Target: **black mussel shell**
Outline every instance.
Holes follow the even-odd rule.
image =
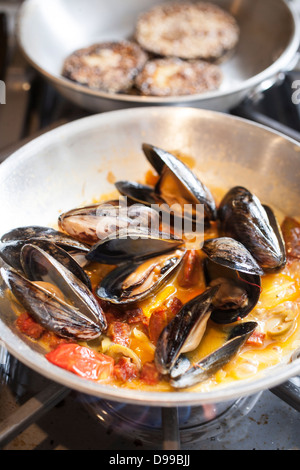
[[[41,281],[48,282],[58,287],[66,299],[83,315],[100,325],[103,331],[106,327],[106,320],[99,304],[89,288],[77,277],[68,269],[48,253],[37,246],[28,244],[21,249],[21,263],[27,275],[31,281]]]
[[[159,204],[164,202],[155,192],[154,187],[135,182],[127,181],[120,180],[115,183],[115,185],[120,194],[128,198],[130,202],[144,204],[148,206]]]
[[[78,309],[37,285],[27,279],[19,273],[10,268],[6,268],[2,267],[0,270],[2,278],[14,296],[30,315],[40,324],[46,329],[66,338],[86,341],[95,339],[100,336],[102,329],[101,325],[78,311]]]
[[[43,239],[31,239],[27,240],[15,240],[0,243],[0,257],[9,265],[20,272],[24,272],[28,274],[26,267],[21,264],[21,251],[24,246],[28,244],[38,246],[51,255],[67,268],[91,289],[91,283],[88,276],[71,254],[54,243]],[[77,250],[76,253],[80,253]]]
[[[153,260],[154,262],[156,257],[151,257],[150,259],[136,262],[129,262],[118,267],[111,271],[101,282],[96,291],[96,295],[101,299],[120,306],[132,304],[144,300],[158,291],[170,277],[174,274],[181,264],[186,250],[177,250],[158,256],[166,259],[165,263],[162,267],[160,275],[151,286],[147,284],[145,290],[142,289],[142,284],[147,282],[147,277],[140,279],[142,280],[133,286],[141,287],[139,292],[135,294],[128,286],[126,292],[123,288],[125,280],[129,278],[135,271],[146,264],[148,265]],[[146,273],[146,268],[141,270]]]
[[[122,229],[131,227],[133,228],[137,226],[146,228],[151,227],[155,223],[159,224],[159,218],[157,212],[142,204],[127,205],[125,200],[120,198],[119,200],[112,200],[70,210],[60,215],[58,223],[60,228],[74,238],[80,241],[91,245],[96,243],[101,239],[114,233]]]
[[[183,240],[174,237],[170,234],[165,234],[161,232],[155,232],[144,230],[126,230],[118,232],[117,237],[111,236],[105,238],[98,243],[92,246],[86,257],[89,261],[96,261],[104,264],[115,265],[127,262],[137,262],[178,248],[184,244]]]
[[[222,266],[235,270],[249,274],[254,274],[263,275],[263,271],[254,258],[244,245],[235,239],[228,237],[220,237],[216,238],[208,239],[203,242],[202,249],[209,258],[212,261]]]
[[[280,269],[286,264],[286,256],[284,242],[274,214],[270,208],[262,205],[257,197],[245,188],[238,186],[231,189],[224,197],[220,204],[218,212],[221,229],[224,235],[237,239],[247,248],[265,272]]]
[[[233,323],[239,319],[245,317],[255,306],[259,299],[261,291],[261,276],[263,272],[246,248],[239,242],[228,237],[222,237],[205,241],[202,248],[208,257],[204,263],[204,268],[207,285],[220,285],[220,288],[214,300],[214,307],[210,318],[215,322],[221,324]],[[222,295],[224,298],[224,303],[222,306]]]
[[[212,287],[203,292],[203,293],[187,302],[163,330],[159,337],[156,345],[155,362],[158,371],[163,374],[169,374],[183,352],[187,352],[196,348],[201,340],[212,310],[212,300],[219,287]],[[191,347],[193,349],[189,349],[188,342]]]
[[[182,374],[171,377],[170,384],[176,388],[187,388],[198,384],[208,379],[224,366],[230,362],[253,333],[257,326],[257,322],[245,322],[237,325],[232,329],[225,344],[212,353],[205,357]]]
[[[39,226],[26,226],[13,229],[5,234],[1,238],[1,242],[5,243],[6,242],[21,240],[42,239],[49,241],[51,241],[61,247],[68,251],[77,250],[87,252],[90,248],[85,244],[80,242],[74,239],[70,236],[59,231],[49,227]]]
[[[144,143],[142,146],[143,152],[150,163],[160,176],[162,174],[166,166],[171,172],[184,187],[189,194],[190,194],[191,200],[199,204],[203,204],[205,213],[210,220],[216,220],[217,212],[215,202],[209,190],[182,161],[170,153],[160,148]],[[159,181],[156,187],[156,192],[160,195],[160,184]],[[163,199],[163,194],[161,194],[161,195]]]
[[[162,221],[163,225],[180,228],[178,229],[181,234],[183,227],[183,220],[188,220],[192,223],[192,228],[195,232],[195,223],[201,224],[209,222],[204,218],[203,210],[196,211],[191,208],[192,204],[190,204],[183,208],[180,204],[176,203],[176,204],[169,205],[157,191],[157,189],[150,186],[143,185],[139,183],[124,181],[118,181],[115,185],[121,194],[127,197],[133,203],[138,203],[147,205],[153,210],[155,210],[158,216]]]

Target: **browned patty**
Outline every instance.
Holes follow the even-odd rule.
[[[94,89],[114,93],[127,91],[131,86],[136,75],[143,67],[148,57],[146,53],[135,43],[128,41],[121,41],[119,42],[105,42],[92,45],[89,47],[80,49],[71,54],[64,62],[62,74],[65,77]]]
[[[220,85],[222,80],[222,74],[220,68],[216,65],[200,60],[188,62],[177,58],[163,58],[148,61],[141,72],[137,76],[135,82],[136,86],[142,95],[163,96],[173,96],[188,95],[207,92],[217,89]]]
[[[226,52],[233,49],[237,44],[239,37],[239,28],[233,16],[214,4],[202,2],[195,3],[181,2],[172,2],[156,6],[139,17],[137,22],[135,35],[138,43],[146,50],[159,55],[178,57],[184,59],[215,59],[219,58]]]

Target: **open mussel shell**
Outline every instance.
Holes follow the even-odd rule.
[[[221,229],[224,235],[237,239],[247,248],[265,272],[276,270],[282,268],[286,262],[286,257],[284,241],[274,214],[270,208],[262,205],[257,197],[244,187],[237,186],[231,189],[224,197],[220,204],[218,212]]]
[[[209,220],[216,220],[217,213],[214,199],[209,190],[183,162],[172,154],[160,148],[145,143],[141,146],[146,157],[155,170],[156,170],[160,177],[155,189],[156,193],[162,197],[167,203],[168,201],[164,194],[165,186],[168,191],[170,183],[170,176],[177,181],[177,190],[175,196],[182,192],[186,204],[190,203],[195,204],[203,204],[205,213]],[[167,176],[166,184],[165,182],[166,174]]]
[[[151,295],[155,294],[164,284],[177,270],[181,264],[186,251],[183,249],[178,249],[173,251],[166,253],[137,262],[129,262],[116,268],[107,275],[102,281],[96,291],[96,295],[102,300],[122,306],[133,304],[140,302],[146,299]]]
[[[70,210],[60,215],[58,222],[60,228],[74,238],[82,242],[90,244],[94,244],[105,237],[125,228],[137,226],[148,228],[155,223],[159,224],[157,212],[146,206],[141,204],[127,205],[125,199],[117,199]]]
[[[205,240],[202,247],[207,256],[204,262],[204,268],[207,285],[219,285],[219,289],[214,299],[214,307],[210,318],[215,322],[221,324],[233,323],[240,318],[244,318],[255,306],[259,299],[261,291],[261,277],[263,271],[245,247],[239,242],[229,237],[222,237],[218,238]]]
[[[244,322],[233,327],[224,345],[223,345],[212,353],[207,356],[179,375],[174,374],[169,383],[175,388],[187,388],[198,384],[208,379],[224,366],[230,362],[236,355],[247,340],[253,333],[257,326],[257,322]]]
[[[24,271],[24,267],[21,262],[21,251],[25,244],[29,244],[34,245],[39,247],[52,256],[73,273],[77,277],[91,289],[91,284],[90,279],[86,273],[71,254],[51,241],[36,238],[38,239],[22,240],[14,240],[3,243],[0,243],[0,255],[5,262],[12,267],[22,273]],[[26,271],[26,265],[25,267],[25,273]]]
[[[142,184],[137,182],[131,181],[120,180],[115,183],[115,186],[122,196],[124,196],[128,198],[130,202],[142,204],[149,206],[163,203],[164,201],[155,193],[155,189],[151,186]]]
[[[37,246],[28,244],[23,247],[21,251],[21,262],[25,273],[31,281],[43,281],[54,285],[61,291],[65,299],[72,304],[74,308],[83,315],[99,325],[102,330],[106,328],[106,321],[103,312],[94,296],[88,287],[82,282],[70,271],[52,256]]]
[[[115,235],[107,237],[91,247],[90,251],[86,254],[86,258],[90,261],[96,261],[104,264],[115,265],[127,262],[135,262],[149,258],[178,248],[184,244],[183,240],[166,233],[145,230],[141,229],[137,230],[127,229],[119,232]]]
[[[206,328],[207,323],[212,311],[212,300],[218,289],[218,286],[208,289],[185,304],[181,309],[163,330],[159,337],[156,345],[155,360],[156,367],[161,374],[169,374],[176,363],[181,354],[194,350],[199,345]]]
[[[18,227],[2,235],[1,240],[2,243],[21,240],[42,239],[46,240],[51,241],[61,247],[68,251],[79,251],[86,252],[90,249],[86,244],[82,243],[68,235],[49,227],[39,226],[25,226],[23,227]]]
[[[194,201],[194,204],[189,203],[184,205],[184,206],[177,201],[173,203],[165,201],[161,195],[157,192],[156,188],[138,183],[127,181],[119,181],[114,184],[118,190],[122,195],[127,197],[132,203],[137,203],[146,205],[153,211],[155,211],[162,225],[173,227],[175,233],[179,227],[179,233],[182,232],[183,220],[189,220],[191,227],[195,232],[195,223],[199,225],[204,223],[204,212],[202,206],[195,208],[197,201]],[[176,199],[179,189],[178,186],[174,192]]]
[[[278,221],[273,211],[269,206],[265,205],[263,205],[263,207],[266,212],[270,225],[272,228],[278,241],[280,252],[280,256],[278,266],[274,268],[275,271],[279,269],[281,269],[285,266],[287,259],[285,241]]]
[[[0,271],[2,278],[14,296],[28,313],[40,324],[48,330],[53,332],[63,337],[78,340],[91,340],[99,337],[102,331],[101,325],[82,314],[78,309],[56,296],[52,293],[27,279],[19,273],[10,268],[6,268],[2,267]]]

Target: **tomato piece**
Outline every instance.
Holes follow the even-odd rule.
[[[265,337],[266,336],[265,333],[259,332],[254,331],[250,337],[248,339],[246,343],[248,345],[255,346],[259,346],[263,345]]]
[[[113,374],[114,366],[114,359],[101,353],[98,353],[89,348],[72,343],[66,344],[61,344],[44,356],[51,362],[51,363],[76,374],[83,378],[90,380],[104,380],[109,378]]]

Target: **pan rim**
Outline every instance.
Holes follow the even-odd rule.
[[[258,379],[244,380],[236,384],[205,392],[192,392],[186,391],[158,392],[134,390],[113,387],[108,385],[90,382],[51,364],[41,354],[34,350],[8,327],[0,318],[1,332],[0,338],[9,352],[23,363],[48,378],[75,390],[104,399],[140,405],[159,406],[163,407],[195,405],[210,403],[224,402],[245,396],[249,396],[265,389],[269,389],[299,374],[300,370],[300,358],[288,364],[284,363],[277,366],[265,378],[262,374]],[[273,135],[280,136],[299,148],[299,143],[285,136],[262,125],[254,123],[242,118],[214,111],[210,111],[192,108],[183,108],[163,107],[158,110],[156,107],[143,107],[145,108],[118,110],[88,116],[63,125],[40,136],[20,148],[4,161],[0,168],[0,181],[17,165],[19,160],[29,157],[33,149],[45,147],[49,143],[63,135],[71,137],[80,129],[81,133],[93,126],[98,126],[103,122],[114,122],[119,119],[126,119],[126,115],[133,113],[137,115],[151,112],[168,113],[185,113],[212,117],[217,116],[236,122],[242,122],[248,126],[260,129],[259,132],[266,132]]]

